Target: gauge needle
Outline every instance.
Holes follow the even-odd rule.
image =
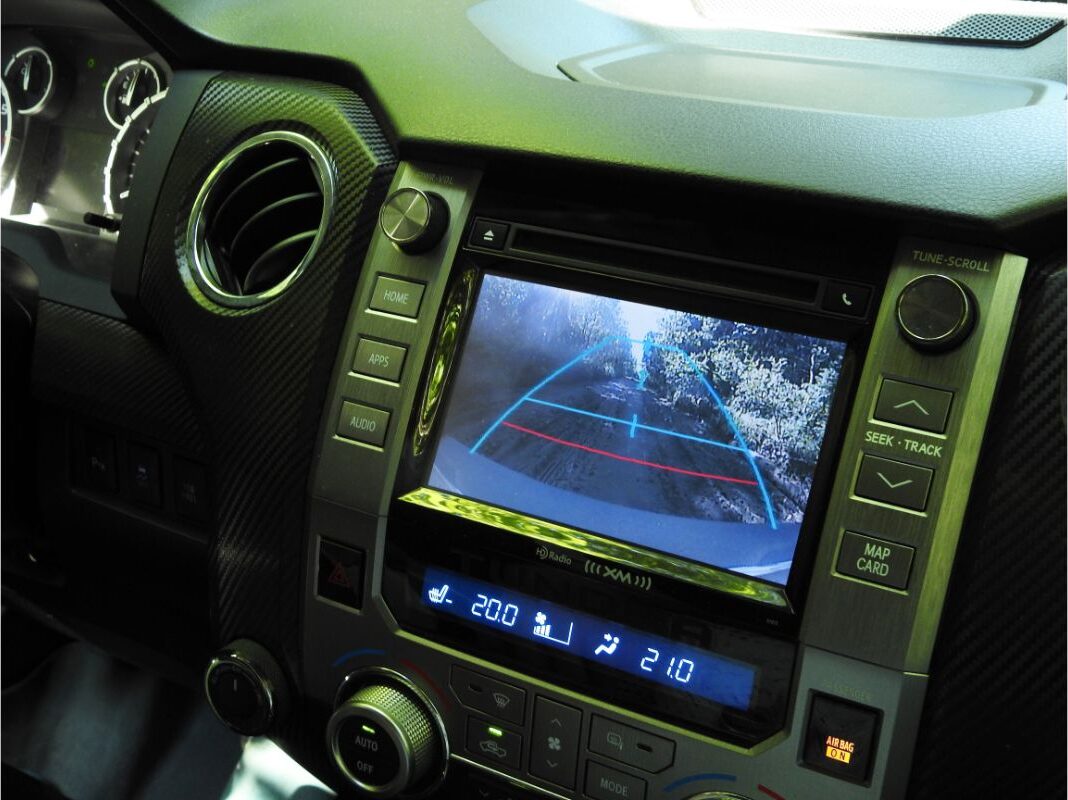
[[[134,72],[127,90],[122,101],[124,105],[128,107],[131,105],[137,82],[140,76],[140,69]]]
[[[29,92],[30,72],[32,61],[32,56],[31,59],[27,60],[22,72],[22,88],[24,92]]]

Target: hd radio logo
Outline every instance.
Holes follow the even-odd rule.
[[[566,566],[572,566],[572,558],[567,554],[551,549],[544,545],[540,545],[536,548],[535,553],[538,559],[544,561],[551,561]]]

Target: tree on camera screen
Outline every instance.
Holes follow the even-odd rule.
[[[484,279],[449,401],[429,483],[433,488],[705,564],[784,584],[788,577],[845,351],[842,342],[667,309],[489,274]]]

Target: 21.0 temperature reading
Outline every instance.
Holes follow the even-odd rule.
[[[693,675],[695,667],[694,661],[685,658],[671,657],[664,674],[671,679],[683,684],[689,683]],[[653,648],[647,648],[647,655],[641,661],[640,668],[646,672],[654,672],[654,665],[660,660],[660,652]]]

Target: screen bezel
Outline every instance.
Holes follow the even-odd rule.
[[[450,286],[455,287],[463,280],[474,280],[474,289],[455,340],[453,364],[437,390],[436,411],[429,434],[422,430],[423,445],[414,442],[419,416],[418,411],[409,430],[393,496],[398,498],[427,486],[431,466],[440,441],[445,413],[452,399],[456,372],[463,355],[484,275],[488,273],[539,284],[640,303],[843,342],[846,347],[825,430],[822,450],[814,471],[812,485],[788,580],[784,586],[697,562],[688,562],[710,572],[734,576],[769,588],[783,596],[785,603],[738,611],[738,603],[725,602],[736,610],[725,615],[783,632],[795,630],[805,596],[850,402],[853,396],[858,368],[871,329],[861,320],[850,321],[763,302],[685,291],[658,282],[653,274],[646,280],[623,279],[594,270],[565,267],[534,260],[490,256],[465,250],[458,258]],[[428,358],[421,387],[424,391],[435,367]],[[633,549],[659,557],[664,554],[635,545]],[[590,532],[593,537],[611,539],[601,534]],[[723,596],[723,592],[712,589],[708,592]],[[749,601],[740,607],[758,605]]]
[[[427,356],[418,388],[418,400],[406,432],[388,517],[382,590],[384,599],[400,626],[411,633],[586,693],[627,708],[744,746],[753,746],[782,728],[790,695],[800,620],[845,424],[871,328],[865,319],[848,320],[763,302],[683,290],[657,281],[655,274],[641,280],[525,259],[462,251],[456,261],[437,324],[436,351]],[[578,556],[571,567],[541,560],[535,555],[537,541],[438,510],[402,501],[403,496],[425,488],[467,337],[483,275],[488,272],[518,279],[846,342],[846,349],[785,594],[787,603],[779,608],[678,580],[660,579],[647,589],[607,581],[583,570]],[[758,666],[757,696],[764,699],[748,713],[735,712],[658,685],[651,687],[616,671],[603,672],[562,652],[538,652],[538,647],[426,608],[420,600],[425,567],[443,567],[660,635],[673,630],[678,639]],[[551,596],[537,593],[547,586],[555,587]],[[639,579],[643,570],[629,569]]]

